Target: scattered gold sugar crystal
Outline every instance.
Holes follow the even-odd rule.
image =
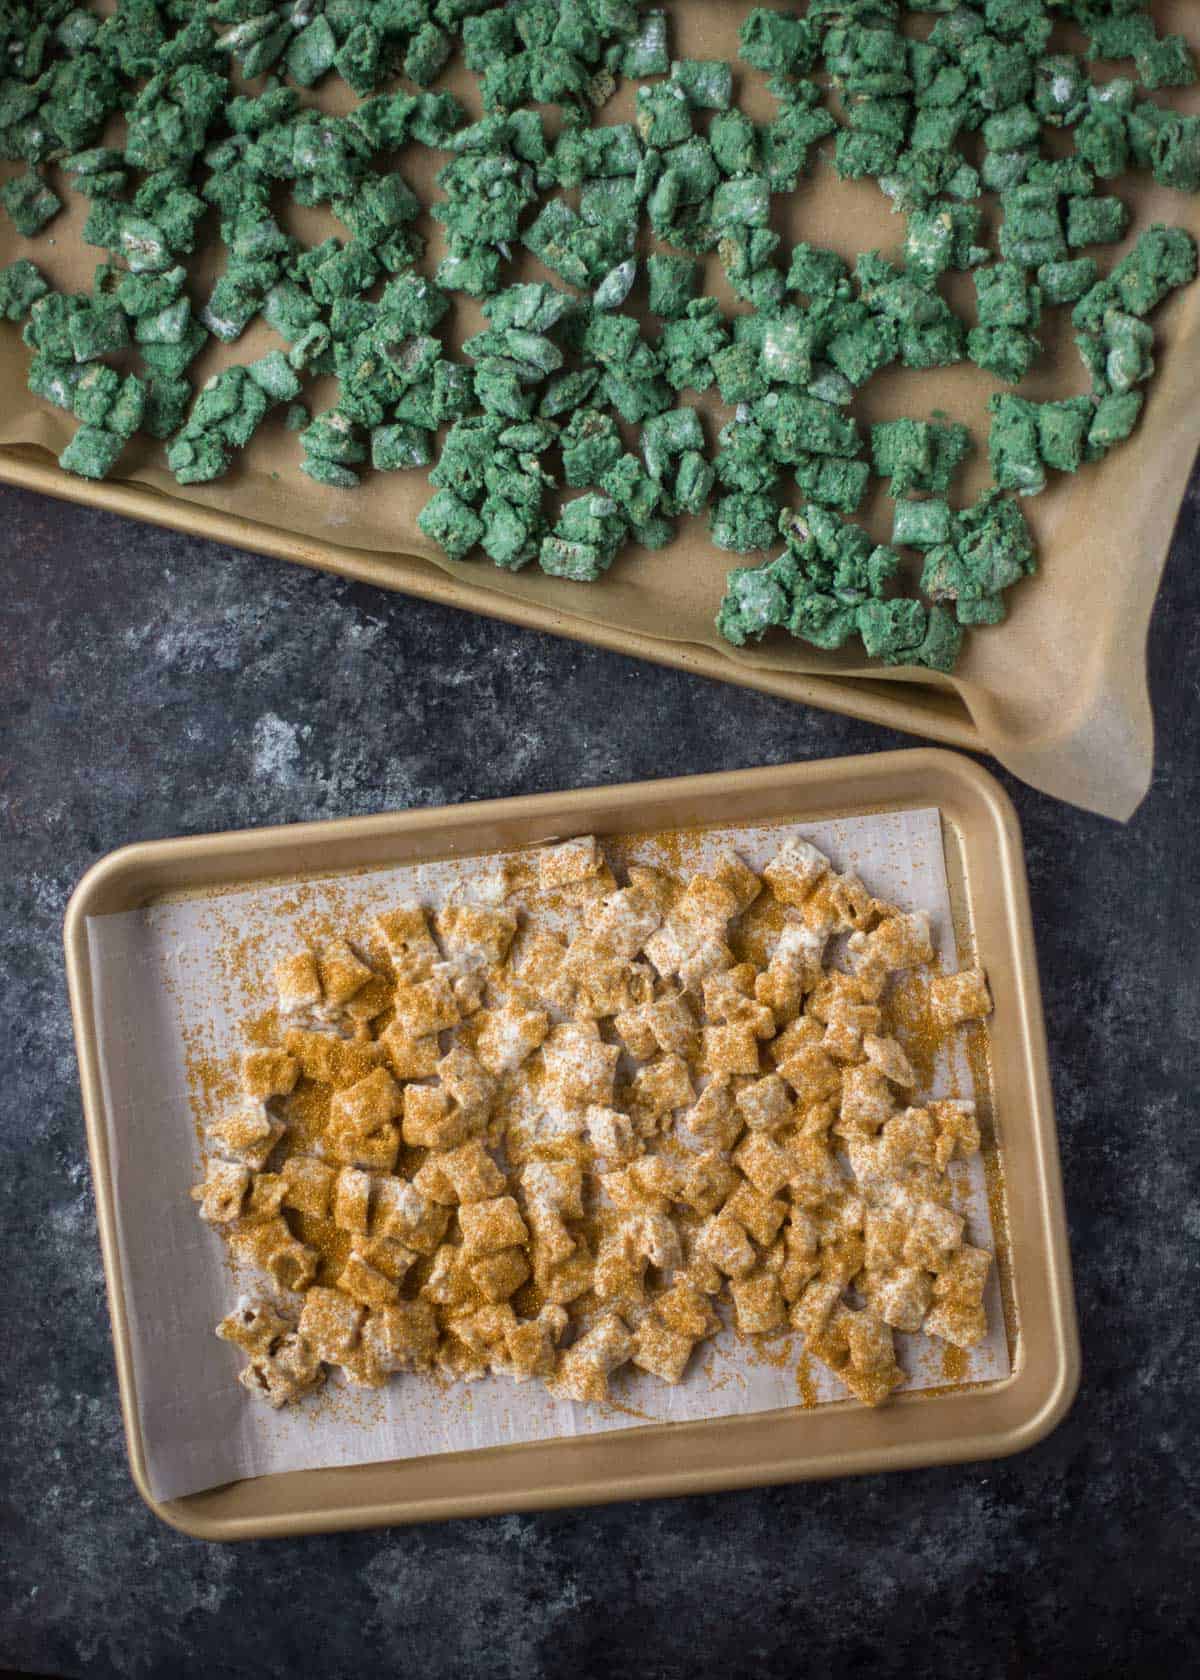
[[[790,1331],[862,1401],[877,1405],[902,1383],[892,1331],[920,1331],[967,1350],[987,1334],[983,1297],[991,1256],[966,1242],[947,1174],[952,1160],[981,1146],[972,1102],[920,1099],[918,1073],[884,1022],[894,976],[925,986],[927,1018],[945,1032],[988,1014],[992,1003],[982,970],[935,976],[928,920],[880,900],[808,842],[789,838],[759,875],[732,851],[688,879],[635,863],[619,885],[596,839],[584,836],[508,860],[476,893],[435,911],[408,903],[318,950],[298,949],[276,964],[277,1032],[242,1057],[243,1105],[211,1125],[205,1181],[193,1191],[201,1216],[271,1279],[276,1296],[244,1295],[216,1332],[246,1355],[242,1384],[275,1407],[296,1400],[337,1367],[354,1385],[381,1386],[396,1372],[436,1371],[453,1380],[498,1372],[583,1403],[607,1400],[611,1374],[628,1363],[670,1385],[684,1380],[694,1349],[729,1323],[738,1337],[763,1338]],[[572,911],[568,938],[550,906]]]

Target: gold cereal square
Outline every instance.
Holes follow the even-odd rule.
[[[395,1020],[412,1037],[420,1038],[446,1030],[458,1024],[462,1017],[451,983],[444,973],[436,973],[418,981],[398,983],[394,995]]]
[[[794,838],[787,841],[763,870],[762,874],[777,901],[782,904],[795,907],[801,906],[829,871],[829,861],[817,848],[802,839]]]
[[[992,1003],[985,974],[980,968],[934,978],[929,982],[929,997],[935,1020],[944,1027],[951,1027],[970,1021],[982,1019],[992,1012]]]
[[[388,1071],[381,1066],[347,1089],[336,1093],[331,1102],[331,1119],[354,1130],[369,1133],[397,1119],[402,1111],[402,1099],[400,1089]]]
[[[342,1008],[373,976],[373,970],[359,958],[344,938],[338,938],[331,941],[322,951],[318,959],[318,967],[325,1004],[336,1009]]]
[[[372,1181],[368,1173],[354,1167],[346,1167],[338,1174],[333,1193],[333,1221],[338,1228],[353,1234],[365,1235],[368,1230]]]
[[[585,836],[541,849],[536,853],[539,886],[547,891],[578,883],[598,874],[604,865],[604,860],[597,841],[594,836]]]
[[[686,1062],[678,1055],[664,1054],[639,1069],[631,1085],[631,1100],[637,1108],[654,1119],[688,1106],[694,1102],[695,1096]]]
[[[730,1290],[734,1303],[738,1330],[743,1334],[768,1334],[782,1328],[786,1322],[785,1304],[776,1277],[770,1272],[762,1271],[753,1276],[735,1280],[731,1283]]]
[[[364,1315],[362,1306],[337,1289],[315,1286],[307,1291],[298,1326],[298,1333],[313,1349],[320,1358],[328,1363],[337,1364],[345,1360],[356,1345]]]
[[[733,1157],[735,1164],[760,1194],[769,1198],[775,1196],[788,1181],[793,1169],[792,1158],[762,1132],[753,1132],[740,1144]]]
[[[703,1293],[684,1279],[678,1277],[671,1288],[655,1299],[654,1306],[656,1315],[668,1328],[692,1340],[698,1340],[707,1336],[719,1327],[720,1319]]]
[[[284,1016],[301,1014],[318,1008],[324,1000],[316,955],[306,947],[279,960],[274,967],[274,976],[280,1011]]]
[[[362,1338],[380,1368],[389,1372],[425,1367],[431,1363],[437,1347],[439,1333],[435,1316],[431,1307],[424,1301],[404,1301],[373,1309],[368,1316]]]
[[[465,1247],[483,1253],[492,1253],[527,1242],[529,1238],[529,1231],[514,1199],[506,1195],[462,1205],[458,1211]]]
[[[434,1074],[441,1054],[437,1035],[432,1033],[418,1038],[394,1020],[381,1034],[378,1041],[385,1049],[394,1077],[403,1080],[428,1078]]]
[[[705,1027],[702,1032],[704,1065],[709,1074],[729,1074],[754,1075],[759,1072],[758,1040],[752,1028],[741,1023]]]
[[[670,1385],[677,1385],[681,1380],[695,1344],[693,1339],[647,1316],[634,1331],[632,1363]]]
[[[463,955],[482,960],[486,967],[495,967],[504,962],[516,931],[517,923],[514,913],[470,904],[459,904],[446,906],[435,915],[435,927],[449,957]]]
[[[517,1382],[523,1382],[535,1377],[546,1377],[552,1375],[556,1364],[556,1353],[549,1329],[538,1318],[517,1322],[505,1332],[505,1344],[509,1372]]]
[[[475,1052],[482,1066],[495,1077],[515,1072],[544,1041],[550,1026],[549,1016],[542,1010],[525,1009],[515,1004],[496,1009],[483,1010],[475,1019]]]
[[[716,1149],[709,1149],[694,1158],[685,1174],[680,1194],[685,1204],[703,1216],[712,1213],[724,1203],[737,1187],[739,1182],[738,1173]]]
[[[720,1149],[730,1150],[744,1129],[744,1122],[735,1107],[728,1076],[710,1079],[693,1106],[683,1118],[682,1124],[693,1136]]]
[[[453,1104],[447,1092],[439,1085],[410,1084],[405,1088],[403,1100],[402,1138],[407,1146],[444,1150],[452,1148],[464,1141],[469,1134],[468,1117]]]
[[[295,1087],[300,1072],[299,1063],[286,1051],[274,1049],[256,1049],[244,1053],[242,1060],[242,1085],[248,1095],[262,1099],[289,1095]]]
[[[531,1268],[523,1251],[518,1246],[482,1256],[470,1263],[468,1270],[477,1287],[489,1302],[498,1303],[509,1299],[527,1280],[531,1274]]]
[[[762,882],[752,869],[733,850],[725,850],[719,859],[713,872],[714,878],[719,884],[732,894],[736,902],[738,913],[744,912],[762,892]]]
[[[430,931],[425,910],[418,905],[406,905],[380,914],[376,919],[376,929],[382,938],[392,962],[397,978],[415,980],[425,977],[434,963],[440,960],[440,953]]]
[[[352,1250],[337,1280],[339,1289],[364,1306],[373,1307],[385,1306],[396,1300],[398,1292],[397,1283],[372,1266],[358,1251]]]
[[[779,1198],[762,1195],[750,1182],[743,1182],[724,1203],[723,1214],[737,1220],[761,1244],[766,1246],[774,1240],[787,1214],[787,1204]]]

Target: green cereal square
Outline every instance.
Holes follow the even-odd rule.
[[[1059,194],[1055,188],[1041,185],[1022,185],[1002,194],[1003,220],[1000,231],[1001,256],[1028,268],[1063,259],[1068,255],[1058,202]]]
[[[739,31],[739,56],[748,64],[767,73],[799,74],[811,67],[815,57],[818,43],[817,24],[789,13],[756,7],[744,20]]]
[[[146,414],[148,399],[148,388],[145,382],[135,374],[129,374],[121,381],[120,388],[110,408],[105,422],[107,429],[123,439],[129,439],[142,427]]]
[[[773,499],[764,493],[735,493],[720,499],[713,507],[710,518],[710,530],[714,544],[724,551],[747,553],[768,547],[777,539],[778,523],[778,509]]]
[[[76,362],[86,362],[124,350],[129,344],[128,320],[120,306],[114,303],[95,302],[71,316],[68,325],[73,357]]]
[[[319,456],[306,456],[299,464],[299,470],[315,482],[327,487],[339,489],[355,489],[361,481],[360,475],[351,468]]]
[[[1036,290],[1029,287],[1024,268],[1015,263],[1003,262],[975,270],[974,279],[977,296],[978,325],[989,328],[1037,326],[1040,314]]]
[[[768,318],[762,337],[761,366],[770,381],[806,386],[812,378],[814,341],[815,335],[812,321],[805,315],[794,310]]]
[[[481,545],[495,565],[507,570],[517,570],[534,559],[538,551],[540,534],[545,527],[537,513],[516,505],[497,495],[486,497],[480,511],[483,527]]]
[[[1088,435],[1089,449],[1104,451],[1125,440],[1131,435],[1139,419],[1144,400],[1142,392],[1131,392],[1106,396],[1098,404]]]
[[[479,543],[483,533],[483,522],[472,508],[451,490],[442,488],[425,505],[416,521],[422,532],[441,547],[451,558],[460,559]]]
[[[994,374],[1006,383],[1017,384],[1028,374],[1035,362],[1040,348],[1039,341],[1029,332],[1013,327],[978,327],[970,330],[967,339],[967,351],[969,359],[982,369]]]
[[[1197,79],[1196,63],[1186,38],[1178,35],[1168,35],[1147,46],[1136,55],[1138,73],[1145,87],[1152,90],[1170,87],[1191,86]]]
[[[868,601],[856,608],[855,623],[868,656],[893,664],[908,663],[912,654],[924,641],[927,630],[927,614],[923,603],[912,599],[897,598],[886,601]]]
[[[793,248],[786,284],[788,288],[813,298],[832,298],[849,294],[849,268],[837,252],[802,243]]]
[[[696,294],[699,281],[699,265],[692,258],[654,254],[647,259],[649,282],[649,308],[652,313],[666,319],[676,319],[684,315],[688,304]]]
[[[899,337],[896,323],[885,317],[874,317],[858,326],[848,328],[834,335],[826,346],[826,354],[835,367],[854,385],[862,385],[875,373],[898,357]]]
[[[992,416],[989,438],[989,458],[996,484],[1003,489],[1015,490],[1022,495],[1038,494],[1046,487],[1046,477],[1040,451],[1036,415],[1036,405],[1011,396],[999,395],[992,398],[989,405]]]
[[[1060,471],[1074,473],[1082,463],[1084,447],[1095,412],[1091,399],[1082,397],[1037,405],[1036,420],[1040,453],[1047,466]]]
[[[320,14],[293,36],[286,52],[286,66],[288,73],[297,84],[304,87],[312,86],[333,67],[337,49],[336,39],[326,18]]]
[[[713,193],[711,214],[713,227],[721,231],[743,227],[766,227],[770,218],[770,194],[766,178],[756,175],[744,175],[720,183]]]
[[[621,74],[633,80],[668,74],[670,67],[666,12],[655,9],[642,14],[637,34],[625,40],[620,63]]]
[[[62,209],[62,199],[32,170],[8,181],[0,190],[0,200],[13,222],[18,233],[24,237],[33,237]]]
[[[686,59],[674,61],[671,66],[671,80],[682,88],[689,104],[695,108],[716,111],[728,111],[732,101],[732,70],[727,62],[720,60],[705,60]]]
[[[855,512],[861,504],[870,478],[869,462],[812,455],[795,464],[794,470],[797,486],[809,499],[847,514]]]
[[[1123,236],[1130,218],[1123,200],[1113,196],[1106,197],[1072,198],[1068,199],[1067,242],[1070,247],[1076,248],[1097,244],[1118,242]]]
[[[1095,259],[1084,257],[1040,265],[1037,273],[1038,283],[1045,303],[1052,306],[1078,302],[1096,283],[1098,276],[1098,266]]]
[[[80,426],[58,458],[59,465],[65,470],[75,475],[94,480],[104,479],[114,467],[124,445],[124,438],[111,431],[92,425],[85,424]]]
[[[933,466],[923,487],[938,495],[945,495],[949,490],[955,474],[962,462],[973,450],[972,434],[965,425],[955,422],[941,422],[932,426],[932,442]]]
[[[928,423],[909,419],[878,423],[871,427],[871,447],[875,472],[891,481],[891,493],[895,496],[903,495],[907,490],[923,486],[933,467],[932,428]]]
[[[732,177],[757,172],[760,160],[760,149],[758,133],[753,123],[737,109],[716,114],[709,128],[709,141],[717,164],[722,173]]]
[[[757,640],[771,628],[788,624],[792,608],[791,596],[785,579],[780,576],[776,562],[762,566],[732,569],[727,575],[726,591],[719,608],[715,623],[719,633],[733,646],[743,646],[752,638]]]
[[[719,352],[710,359],[717,379],[722,401],[731,404],[750,401],[766,392],[768,381],[759,355],[750,345],[734,343]]]
[[[428,434],[419,428],[398,424],[375,427],[370,434],[371,465],[378,470],[390,471],[428,466],[432,458]]]
[[[953,527],[953,516],[949,506],[944,500],[901,500],[896,503],[891,544],[897,547],[908,546],[922,548],[932,548],[950,541]]]
[[[434,81],[450,57],[454,44],[450,36],[431,22],[421,26],[409,43],[404,62],[404,73],[421,87],[427,87]],[[373,85],[373,74],[367,86]]]
[[[49,284],[32,262],[27,259],[17,259],[0,270],[0,317],[15,322],[28,314],[34,304],[49,292]]]
[[[715,471],[699,451],[689,449],[679,457],[673,492],[674,503],[680,512],[694,515],[703,512],[715,481]]]
[[[683,87],[674,81],[637,89],[635,126],[641,139],[645,145],[657,148],[667,147],[681,143],[692,137],[692,121],[687,93]]]
[[[120,376],[116,370],[104,364],[94,364],[85,369],[74,388],[74,413],[87,426],[103,426],[115,400],[121,383]]]

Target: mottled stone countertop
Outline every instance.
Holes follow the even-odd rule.
[[[1150,645],[1160,739],[1154,791],[1126,829],[1012,785],[1028,847],[1084,1347],[1084,1385],[1070,1418],[1034,1451],[1005,1462],[711,1497],[237,1547],[198,1544],[165,1528],[141,1505],[126,1471],[60,947],[63,906],[78,876],[104,852],[131,840],[876,750],[908,741],[866,725],[33,496],[0,492],[5,540],[0,613],[0,1226],[6,1259],[0,1329],[0,1666],[62,1675],[611,1677],[774,1676],[1160,1676],[1186,1672],[1199,1649],[1196,1394],[1200,1148],[1193,1067],[1200,1022],[1196,913],[1200,904],[1200,502],[1194,491],[1179,530]]]

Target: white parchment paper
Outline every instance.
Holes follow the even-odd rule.
[[[673,1389],[629,1367],[614,1382],[617,1405],[602,1409],[551,1399],[542,1387],[497,1377],[448,1389],[429,1378],[407,1375],[370,1394],[341,1387],[279,1414],[251,1399],[234,1379],[242,1357],[212,1332],[239,1292],[224,1242],[198,1218],[187,1191],[200,1175],[198,1129],[223,1106],[196,1090],[195,1061],[234,1067],[243,1044],[238,1021],[264,1007],[273,962],[303,936],[305,921],[334,919],[352,940],[380,910],[402,899],[439,905],[475,871],[488,871],[496,857],[429,863],[322,880],[198,896],[89,920],[88,935],[104,1106],[114,1184],[119,1259],[129,1318],[138,1413],[151,1491],[164,1500],[238,1479],[296,1469],[371,1462],[799,1405],[800,1337],[773,1340],[762,1350],[746,1348],[727,1329],[694,1359],[684,1383]],[[705,830],[684,840],[688,868],[703,866],[705,855],[731,843],[754,867],[762,867],[788,834],[803,835],[825,850],[839,868],[856,870],[874,893],[930,914],[937,951],[948,970],[957,964],[939,818],[933,809],[821,823]],[[955,1376],[969,1382],[996,1380],[1010,1370],[1000,1295],[993,1268],[987,1301],[990,1335]],[[994,1248],[981,1160],[957,1164],[956,1206],[966,1216],[970,1242]],[[943,1384],[942,1347],[921,1336],[896,1336],[900,1360],[914,1389]],[[618,844],[622,856],[678,867],[681,839],[638,838]],[[972,1090],[965,1054],[957,1051],[938,1070],[933,1094]],[[846,1398],[841,1385],[814,1362],[805,1362],[809,1392],[819,1402]]]

